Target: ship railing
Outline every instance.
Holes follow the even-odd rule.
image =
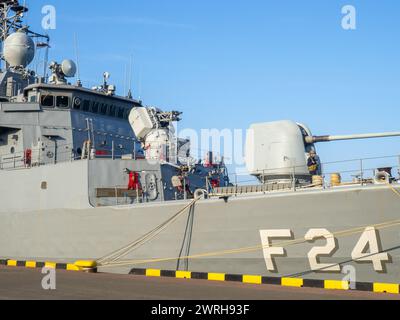
[[[30,148],[30,156],[27,155],[26,151],[21,151],[0,155],[0,170],[16,170],[29,169],[42,166],[55,164],[68,162],[78,160],[84,160],[88,158],[82,158],[82,155],[77,153],[72,144],[59,144],[53,148],[47,148],[44,150],[40,147]],[[123,158],[123,153],[110,152],[109,154],[103,154],[89,155],[89,159],[111,159],[115,160]]]
[[[73,148],[71,144],[61,144],[63,145],[58,145],[51,149],[43,150],[41,147],[29,148],[30,153],[28,156],[27,150],[12,153],[4,154],[0,155],[0,170],[13,170],[28,169],[41,166],[77,160],[81,158],[80,156],[74,153]]]
[[[399,176],[400,162],[400,155],[391,155],[389,156],[384,156],[325,162],[321,164],[322,174],[322,185],[325,189],[331,187],[330,177],[335,174],[339,174],[343,181],[348,181],[347,184],[362,184],[370,182],[375,176],[378,168],[391,168],[393,175]],[[63,144],[56,147],[57,152],[52,155],[45,155],[41,148],[31,148],[31,162],[27,161],[25,152],[19,152],[4,154],[0,157],[0,170],[17,170],[28,169],[41,166],[78,160],[82,159],[81,155],[77,154],[74,150],[72,144]],[[233,174],[229,175],[230,182],[235,186],[250,186],[259,184],[263,177],[267,177],[269,173],[273,173],[282,170],[288,170],[288,167],[272,168],[256,171],[254,174],[260,176],[260,180],[248,174]],[[300,172],[304,171],[304,166],[299,166],[289,167],[294,177],[292,184],[292,189],[301,188],[295,182],[296,172]],[[121,159],[122,155],[96,155],[95,159]],[[51,153],[51,150],[46,151]]]
[[[300,185],[297,179],[296,173],[304,172],[305,166],[300,166],[273,168],[255,171],[252,176],[247,173],[240,173],[230,174],[229,177],[231,184],[230,188],[235,187],[239,190],[251,190],[251,188],[261,184],[280,184],[277,182],[268,182],[266,179],[271,175],[277,172],[290,170],[291,174],[291,180],[288,185],[287,179],[283,184],[287,186],[287,189],[295,190],[314,187],[330,188],[336,186],[332,181],[333,176],[340,176],[341,180],[341,185],[361,185],[373,183],[379,170],[386,169],[391,169],[391,179],[399,181],[400,171],[400,155],[389,155],[391,156],[370,157],[354,159],[334,161],[321,163],[321,181],[316,185],[312,184]],[[271,189],[281,189],[277,187]],[[219,192],[221,188],[216,188]]]

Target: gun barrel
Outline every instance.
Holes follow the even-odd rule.
[[[382,133],[368,134],[346,135],[339,135],[333,136],[335,135],[329,136],[331,135],[323,136],[308,136],[305,138],[306,142],[311,144],[312,143],[329,142],[336,141],[353,140],[366,139],[379,138],[392,137],[396,137],[400,136],[400,132],[392,132],[388,133]]]

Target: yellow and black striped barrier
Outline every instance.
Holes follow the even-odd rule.
[[[130,270],[130,275],[137,275],[151,277],[165,277],[181,279],[192,279],[213,281],[240,282],[245,284],[270,285],[277,285],[285,287],[310,288],[316,288],[332,290],[347,290],[364,291],[380,293],[400,294],[400,284],[355,282],[351,284],[349,281],[309,279],[277,277],[271,277],[252,275],[238,275],[219,273],[208,273],[184,271],[175,271],[152,269],[135,269]],[[17,267],[22,267],[31,269],[40,268],[49,268],[70,271],[93,272],[97,272],[97,265],[96,261],[77,261],[74,263],[63,263],[28,261],[6,259],[0,260],[0,266]]]
[[[214,281],[239,282],[247,284],[268,285],[277,285],[286,287],[309,288],[317,288],[331,290],[346,290],[365,291],[377,293],[381,293],[400,294],[400,284],[376,283],[367,283],[361,282],[351,283],[347,281],[329,280],[321,280],[311,279],[270,277],[251,275],[237,275],[218,273],[208,273],[179,271],[172,271],[152,269],[132,269],[130,272],[131,275],[137,275],[151,277],[167,277],[181,279],[192,279]]]
[[[70,271],[74,271],[97,272],[97,265],[95,261],[77,261],[74,263],[58,263],[50,262],[24,261],[18,260],[4,259],[0,261],[0,266],[17,267],[23,267],[31,269],[40,268],[46,268],[62,270]]]

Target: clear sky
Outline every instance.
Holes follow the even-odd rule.
[[[166,110],[177,109],[184,112],[184,120],[180,126],[198,130],[205,128],[248,128],[251,123],[287,119],[303,122],[310,126],[314,134],[337,134],[400,131],[399,111],[400,93],[400,2],[396,0],[330,0],[326,1],[316,0],[230,0],[120,0],[116,1],[60,0],[26,0],[31,9],[27,20],[39,29],[42,5],[51,4],[57,8],[57,29],[49,31],[52,38],[51,59],[74,58],[74,33],[78,36],[81,77],[87,87],[100,83],[103,71],[109,71],[120,92],[124,91],[125,69],[131,53],[134,57],[133,89],[135,97],[140,96],[146,105],[154,105]],[[342,142],[320,145],[318,150],[323,161],[400,154],[400,137],[383,140]],[[341,10],[344,5],[354,5],[357,11],[357,30],[345,31],[341,25],[342,15]]]

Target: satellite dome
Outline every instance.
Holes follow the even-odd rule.
[[[30,64],[33,60],[35,55],[35,46],[34,42],[26,33],[22,32],[17,32],[12,34],[7,37],[4,43],[4,58],[8,64],[12,67],[16,67],[21,66],[25,67]]]
[[[61,65],[61,69],[65,76],[68,77],[74,77],[77,71],[77,67],[74,61],[70,60],[64,60]]]

